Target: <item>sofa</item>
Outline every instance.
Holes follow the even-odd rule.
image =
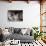
[[[10,40],[16,39],[15,40],[20,40],[21,43],[30,43],[30,42],[33,42],[34,38],[32,34],[32,30],[29,30],[29,28],[14,28],[14,30],[13,31],[11,31],[12,34],[9,35],[9,36],[7,37],[7,39],[10,38]],[[25,33],[25,32],[27,32]],[[11,28],[10,28],[11,29]],[[9,30],[10,31],[10,30]],[[27,31],[26,31],[27,30]],[[23,31],[23,32],[22,32]],[[25,32],[24,31],[25,31]],[[24,32],[24,33],[23,32]]]

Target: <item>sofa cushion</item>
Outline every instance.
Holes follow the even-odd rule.
[[[22,30],[21,28],[21,32],[23,35],[26,34],[27,30],[27,28],[23,28]]]
[[[14,33],[20,33],[21,29],[19,28],[15,28],[14,31]]]

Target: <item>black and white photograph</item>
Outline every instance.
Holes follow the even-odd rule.
[[[8,21],[23,21],[23,10],[8,10]]]

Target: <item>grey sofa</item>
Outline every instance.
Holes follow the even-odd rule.
[[[18,40],[20,40],[21,43],[28,43],[33,42],[34,39],[33,36],[25,35],[23,35],[15,33],[15,34],[12,35],[12,34],[8,37],[12,40],[13,39]]]
[[[20,40],[21,43],[28,43],[33,42],[34,38],[32,35],[32,30],[30,33],[31,35],[28,35],[27,33],[23,35],[21,32],[21,29],[23,28],[14,28],[13,32],[10,27],[10,30],[9,30],[11,34],[8,36],[4,36],[4,40],[6,40],[10,38],[10,40],[16,39],[14,40]],[[25,29],[25,28],[24,27],[24,29]]]

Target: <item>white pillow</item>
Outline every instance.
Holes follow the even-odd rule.
[[[21,29],[21,33],[24,35],[27,31],[27,27],[26,29]]]
[[[3,35],[10,35],[10,32],[9,34],[8,29],[4,29],[3,31]]]

